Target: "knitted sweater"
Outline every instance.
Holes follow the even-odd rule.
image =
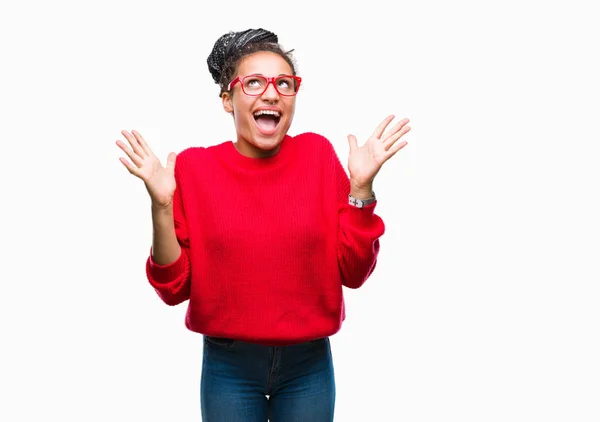
[[[348,205],[349,179],[332,145],[326,138],[312,132],[292,137],[286,134],[276,155],[266,158],[250,158],[239,153],[231,141],[208,147],[191,147],[178,154],[175,168],[176,188],[173,201],[175,230],[182,252],[175,262],[160,266],[152,260],[152,249],[146,263],[147,278],[161,299],[169,306],[189,300],[185,321],[187,329],[202,334],[270,345],[287,345],[332,335],[338,332],[345,318],[345,310],[342,286],[354,289],[360,287],[374,270],[379,249],[379,239],[385,228],[382,219],[374,213],[375,203],[361,209]]]

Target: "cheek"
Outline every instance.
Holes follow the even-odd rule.
[[[287,115],[290,120],[293,116],[295,112],[295,102],[292,102],[287,108]]]
[[[296,100],[293,96],[292,98],[289,98],[289,102],[287,103],[287,107],[292,113],[295,109],[295,106]]]
[[[234,116],[236,121],[240,123],[248,122],[252,117],[250,111],[253,105],[246,102],[238,101],[233,103]]]
[[[254,121],[252,117],[246,112],[240,111],[236,111],[236,113],[234,113],[234,118],[236,123],[236,127],[239,128],[244,128],[249,127],[252,123],[253,125]]]

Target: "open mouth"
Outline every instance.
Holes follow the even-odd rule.
[[[273,134],[276,130],[281,119],[281,115],[279,111],[271,110],[258,110],[253,115],[256,122],[258,128],[261,133],[267,135]]]

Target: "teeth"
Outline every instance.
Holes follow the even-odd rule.
[[[270,110],[260,110],[256,112],[255,111],[254,116],[267,115],[272,115],[278,117],[280,117],[280,113],[276,111]]]

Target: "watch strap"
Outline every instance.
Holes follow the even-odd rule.
[[[367,205],[369,205],[375,202],[376,201],[376,197],[374,192],[373,192],[371,197],[369,198],[364,199],[360,199],[354,198],[352,195],[348,195],[348,204],[358,208],[362,208]]]

